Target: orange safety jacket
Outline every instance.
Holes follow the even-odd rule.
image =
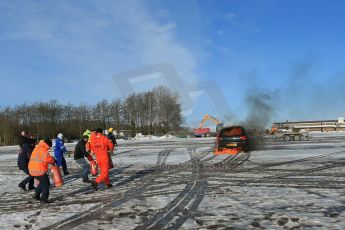
[[[28,167],[29,168],[29,172],[31,176],[41,176],[47,173],[48,169],[48,164],[52,164],[56,161],[55,160],[52,156],[49,155],[48,151],[50,147],[43,141],[40,141],[38,145],[36,146],[31,155]]]
[[[112,142],[106,137],[104,135],[98,134],[94,134],[96,135],[91,135],[90,142],[91,152],[98,156],[108,155],[108,151],[112,151],[114,150],[114,146]]]

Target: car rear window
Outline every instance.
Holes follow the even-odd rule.
[[[221,136],[224,137],[242,136],[244,133],[243,128],[241,127],[230,127],[232,128],[225,129],[221,131]]]

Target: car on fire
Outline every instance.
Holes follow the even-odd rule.
[[[250,141],[246,131],[245,131],[244,127],[240,126],[231,126],[229,127],[225,127],[220,130],[217,135],[216,142],[216,147],[214,153],[217,154],[236,154],[240,152],[249,152],[250,150]]]

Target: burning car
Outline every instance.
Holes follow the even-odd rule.
[[[240,152],[246,152],[250,151],[250,141],[248,136],[245,130],[242,126],[229,126],[231,127],[226,127],[221,129],[218,134],[216,140],[216,147],[214,153],[217,154],[236,154]]]

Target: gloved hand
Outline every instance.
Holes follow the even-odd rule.
[[[63,155],[67,155],[69,158],[71,154],[71,151],[67,151],[63,153],[65,154]]]

